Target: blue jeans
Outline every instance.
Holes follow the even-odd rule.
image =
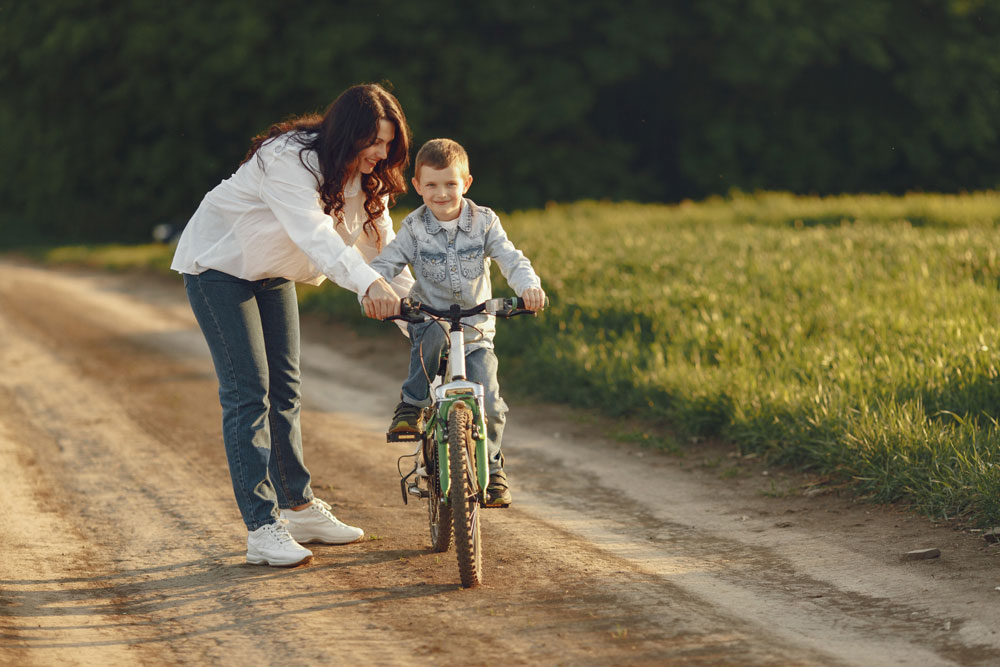
[[[183,275],[189,301],[208,344],[218,378],[223,420],[223,439],[236,500],[244,522],[250,531],[276,521],[279,509],[305,504],[313,499],[310,475],[303,462],[300,422],[300,336],[298,308],[294,283],[284,279],[244,280],[210,269],[200,275]]]
[[[479,348],[466,353],[466,375],[468,380],[484,385],[484,406],[487,429],[487,449],[490,474],[503,468],[501,445],[508,407],[500,395],[497,376],[498,360],[493,349]],[[448,333],[436,321],[424,324],[409,326],[411,352],[408,376],[402,387],[401,397],[404,402],[423,407],[431,404],[427,374],[433,379],[439,366],[441,356],[448,343]],[[421,364],[421,350],[423,358],[423,368]],[[425,376],[424,367],[428,370]]]

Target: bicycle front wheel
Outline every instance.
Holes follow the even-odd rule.
[[[478,486],[474,441],[471,436],[473,413],[464,403],[456,403],[448,417],[448,446],[450,462],[450,482],[449,495],[456,549],[461,580],[464,587],[473,587],[482,582],[482,548],[480,536]]]

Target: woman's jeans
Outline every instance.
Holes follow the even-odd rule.
[[[209,270],[199,275],[184,274],[183,278],[191,306],[208,344],[218,378],[223,420],[223,436],[234,492],[243,519],[249,531],[276,521],[279,508],[287,508],[307,503],[313,499],[309,473],[303,462],[300,426],[300,340],[299,317],[294,283],[285,279],[243,280],[215,270]]]
[[[469,380],[484,385],[484,406],[487,429],[487,450],[490,474],[503,468],[502,439],[508,407],[500,395],[497,376],[498,360],[492,348],[478,348],[466,353],[466,375]],[[439,366],[441,356],[448,343],[448,332],[435,321],[424,324],[410,326],[411,353],[408,377],[402,386],[401,397],[404,402],[421,407],[431,405],[427,375],[433,379]]]

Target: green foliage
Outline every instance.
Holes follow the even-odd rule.
[[[528,326],[510,326],[498,336],[498,349],[511,380],[556,399],[630,415],[661,419],[686,435],[719,436],[780,463],[793,464],[850,482],[861,492],[881,501],[906,501],[935,516],[963,516],[989,524],[1000,520],[996,489],[1000,481],[1000,431],[996,423],[1000,401],[1000,327],[995,318],[1000,262],[994,242],[1000,210],[999,195],[804,198],[772,193],[670,207],[585,203],[511,215],[504,226],[539,269],[554,305]]]
[[[442,134],[466,143],[476,178],[473,197],[505,210],[589,198],[667,201],[760,188],[821,193],[992,188],[1000,179],[1000,61],[994,43],[1000,28],[1000,5],[974,0],[816,0],[707,0],[700,2],[632,0],[612,6],[595,0],[453,4],[434,0],[418,3],[278,3],[250,0],[185,3],[51,0],[0,5],[0,155],[0,243],[146,240],[154,223],[186,221],[205,192],[236,169],[251,136],[288,115],[320,110],[343,88],[361,81],[391,81],[407,112],[418,143]]]

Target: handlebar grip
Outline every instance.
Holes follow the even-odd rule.
[[[523,297],[516,297],[516,309],[525,309],[525,303]],[[550,303],[549,297],[545,296],[542,307],[543,309],[548,307]],[[533,310],[529,312],[534,312]]]
[[[382,321],[388,321],[399,320],[412,323],[421,323],[427,321],[427,316],[420,311],[420,303],[415,301],[409,297],[403,297],[400,302],[400,315],[386,318]]]
[[[502,317],[508,317],[520,314],[532,314],[535,312],[525,308],[525,304],[523,298],[519,297],[509,297],[505,298],[498,298],[492,299],[486,302],[485,312]],[[547,295],[544,300],[543,307],[544,308],[549,306],[549,298]]]
[[[521,297],[517,297],[517,308],[524,308],[524,301]],[[545,297],[545,301],[542,302],[542,308],[549,308],[549,298],[547,294]]]

